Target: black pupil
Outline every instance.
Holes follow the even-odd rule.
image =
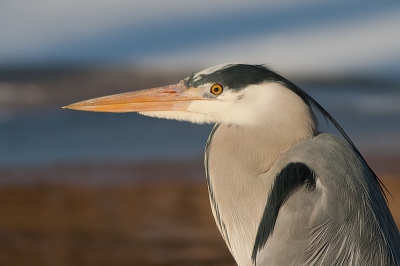
[[[214,90],[214,92],[219,92],[219,88],[217,87],[215,87]]]

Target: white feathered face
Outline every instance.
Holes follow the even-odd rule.
[[[188,121],[195,123],[220,123],[240,125],[256,125],[271,119],[279,113],[296,112],[296,106],[308,109],[307,104],[295,93],[287,88],[281,81],[276,79],[278,75],[262,66],[238,64],[224,64],[207,69],[189,77],[174,85],[107,96],[79,102],[65,107],[71,109],[100,112],[137,112],[144,115],[162,118]]]

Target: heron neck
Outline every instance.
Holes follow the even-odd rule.
[[[243,165],[242,171],[245,169],[255,174],[265,172],[270,168],[281,154],[298,143],[314,137],[317,131],[316,126],[312,121],[304,124],[295,121],[285,124],[280,121],[275,124],[266,124],[255,127],[247,127],[232,125],[226,125],[222,124],[218,126],[210,136],[210,148],[214,157],[214,153],[217,161],[222,160],[224,165]]]
[[[221,124],[216,126],[211,134],[207,145],[205,163],[211,204],[215,220],[226,243],[232,254],[239,265],[251,265],[251,254],[259,223],[266,200],[274,178],[273,174],[268,176],[268,170],[282,153],[299,142],[312,138],[315,134],[315,125],[311,124],[300,128],[295,122],[289,125],[278,124],[274,125],[261,125],[257,127],[247,127]],[[267,173],[263,175],[264,182],[259,182],[259,178],[263,173]]]

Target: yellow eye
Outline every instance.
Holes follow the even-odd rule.
[[[212,94],[216,95],[220,95],[223,91],[223,86],[220,84],[216,83],[212,85],[210,91]]]

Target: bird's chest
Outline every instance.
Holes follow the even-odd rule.
[[[254,245],[254,241],[262,214],[267,198],[270,184],[262,179],[261,175],[265,172],[264,167],[264,162],[266,158],[266,153],[259,151],[264,147],[257,147],[257,142],[249,136],[239,130],[232,132],[232,128],[221,127],[212,133],[206,151],[206,169],[210,195],[210,199],[213,212],[217,225],[228,247],[239,265],[251,265],[251,253]]]

